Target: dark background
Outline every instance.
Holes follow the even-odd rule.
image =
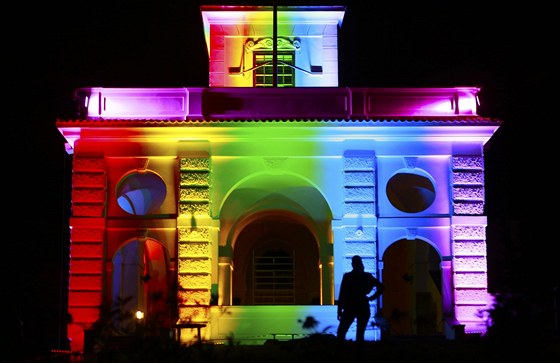
[[[230,5],[274,5],[271,1],[254,2],[165,0],[158,1],[106,0],[88,2],[67,0],[55,3],[19,3],[3,15],[4,51],[3,59],[4,111],[2,121],[7,134],[3,141],[4,211],[4,243],[8,248],[3,257],[8,267],[4,272],[4,298],[9,319],[19,318],[23,322],[25,341],[36,347],[56,347],[65,333],[68,256],[68,222],[70,207],[71,157],[65,153],[64,142],[55,125],[56,118],[75,118],[71,92],[79,87],[208,87],[208,61],[199,6],[203,4]],[[481,86],[479,115],[502,120],[502,125],[485,147],[489,278],[489,292],[523,293],[541,314],[544,330],[553,330],[553,293],[560,285],[558,262],[558,239],[552,219],[556,204],[556,154],[553,147],[554,84],[552,79],[558,63],[553,54],[556,42],[551,31],[557,22],[552,7],[533,2],[522,5],[501,5],[480,1],[459,2],[437,1],[414,2],[336,1],[325,0],[301,2],[277,1],[275,5],[345,5],[347,9],[339,35],[339,87],[440,87]]]

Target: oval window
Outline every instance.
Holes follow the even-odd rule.
[[[150,171],[135,171],[124,176],[117,185],[116,190],[117,204],[126,212],[133,215],[146,215],[152,213],[160,207],[166,196],[166,187],[165,183],[161,177],[155,173]]]
[[[400,171],[391,177],[387,183],[386,190],[387,197],[392,205],[400,211],[408,213],[416,213],[424,211],[431,206],[435,199],[435,189],[434,184],[428,174],[419,170],[407,171]]]

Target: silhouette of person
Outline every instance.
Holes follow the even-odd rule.
[[[375,277],[371,273],[365,272],[361,256],[356,255],[352,257],[352,271],[346,272],[343,276],[340,288],[338,300],[337,317],[339,324],[337,332],[337,338],[340,344],[346,341],[346,333],[355,319],[357,324],[356,331],[356,343],[358,347],[363,347],[365,330],[371,314],[369,302],[378,298],[385,290],[385,286]],[[367,295],[375,288],[375,292],[370,296]]]

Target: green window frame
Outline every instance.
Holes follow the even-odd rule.
[[[273,87],[273,73],[274,69],[273,64],[273,52],[266,51],[266,52],[261,51],[259,52],[254,52],[254,57],[253,86],[256,87]],[[295,87],[294,56],[294,52],[277,52],[277,87]]]

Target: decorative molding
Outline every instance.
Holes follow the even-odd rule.
[[[417,228],[406,228],[406,236],[407,240],[415,240],[418,234],[418,232]]]
[[[404,157],[403,160],[407,169],[412,169],[416,168],[417,163],[418,159],[417,157]]]
[[[147,170],[149,162],[149,158],[136,158],[137,168],[137,170],[142,171],[143,171]]]
[[[245,52],[250,53],[256,50],[262,49],[271,50],[273,47],[273,37],[267,37],[255,40],[248,40],[245,44]],[[277,49],[282,50],[299,50],[301,46],[301,42],[297,38],[293,40],[285,39],[287,38],[277,37]]]
[[[277,170],[281,168],[285,165],[288,158],[282,157],[284,158],[272,157],[265,157],[263,159],[265,166],[268,170]]]

